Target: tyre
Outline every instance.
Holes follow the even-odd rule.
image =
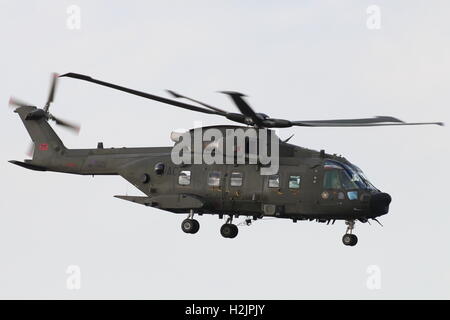
[[[193,219],[192,221],[194,224],[194,229],[190,232],[193,234],[197,233],[199,231],[200,227],[200,225],[198,221]]]
[[[181,227],[183,231],[183,232],[193,234],[197,232],[198,232],[200,226],[197,220],[191,219],[186,219],[182,222]]]
[[[357,244],[358,240],[357,236],[353,234],[351,234],[352,237],[350,246],[355,246]]]
[[[226,238],[234,238],[237,236],[238,232],[238,228],[236,225],[227,223],[227,224],[222,225],[221,229],[220,230],[221,235]]]
[[[231,226],[232,232],[229,238],[235,238],[238,234],[238,230],[239,230],[237,226],[233,224]]]
[[[347,246],[351,246],[352,240],[352,234],[345,234],[342,238],[342,240],[343,244]]]
[[[229,224],[226,224],[222,225],[222,226],[220,230],[221,235],[225,238],[229,238],[232,232]]]

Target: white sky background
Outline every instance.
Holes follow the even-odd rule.
[[[450,298],[450,212],[448,202],[448,188],[450,72],[450,3],[446,1],[352,1],[187,1],[1,1],[0,20],[1,57],[0,98],[4,106],[0,119],[2,132],[0,234],[0,298],[237,298],[297,299],[304,298]],[[363,169],[377,187],[393,196],[390,213],[380,219],[384,226],[357,223],[355,233],[360,237],[357,247],[345,247],[340,240],[346,229],[342,221],[330,226],[313,222],[293,223],[287,220],[257,221],[252,227],[242,227],[236,240],[223,239],[218,232],[223,221],[211,216],[200,217],[201,229],[196,236],[184,234],[179,227],[184,217],[112,198],[116,194],[141,194],[119,176],[90,177],[28,171],[8,163],[10,159],[23,160],[29,138],[17,115],[6,106],[10,94],[42,107],[45,102],[51,73],[77,72],[163,96],[169,88],[232,111],[236,109],[218,90],[234,90],[244,92],[255,109],[275,117],[297,120],[391,115],[406,121],[445,121],[447,127],[323,128],[283,128],[281,138],[295,133],[292,143],[343,155]],[[170,146],[169,133],[174,129],[192,127],[195,120],[207,125],[231,123],[223,119],[182,110],[72,79],[61,79],[51,111],[57,116],[82,123],[81,135],[74,136],[60,128],[55,129],[68,147],[91,148],[100,140],[107,146]],[[81,269],[81,290],[66,289],[66,267],[77,264]],[[368,30],[366,8],[373,3],[381,8],[381,30]],[[73,3],[81,7],[81,30],[67,29],[67,7]],[[381,271],[381,289],[369,290],[366,285],[369,265],[377,265]]]

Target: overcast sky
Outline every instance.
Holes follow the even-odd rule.
[[[331,299],[450,298],[450,224],[448,159],[450,154],[448,126],[359,128],[291,128],[280,131],[281,138],[296,133],[291,143],[343,155],[363,169],[376,187],[393,195],[390,213],[380,219],[384,226],[357,223],[355,231],[359,238],[357,247],[345,247],[340,240],[346,229],[342,220],[328,226],[312,222],[293,223],[286,220],[261,220],[249,227],[242,227],[236,240],[223,239],[218,232],[223,221],[214,216],[201,216],[199,234],[185,235],[179,227],[185,217],[112,198],[117,194],[140,195],[139,191],[118,176],[94,177],[35,172],[11,165],[6,160],[24,160],[29,138],[17,115],[6,105],[11,94],[42,107],[47,97],[50,73],[76,72],[164,96],[164,89],[172,89],[234,112],[235,108],[218,90],[234,90],[248,94],[248,102],[258,111],[279,118],[300,120],[391,115],[406,121],[443,121],[450,125],[450,41],[449,1],[127,1],[0,1],[0,38],[3,44],[0,59],[0,99],[4,106],[0,120],[3,134],[1,151],[0,272],[0,298],[66,298],[279,299],[324,298]],[[79,137],[57,127],[57,131],[68,148],[92,148],[101,140],[105,146],[169,146],[171,130],[192,127],[197,120],[206,125],[231,123],[221,118],[193,113],[72,79],[61,79],[51,111],[54,115],[83,124]],[[67,268],[73,264],[81,269],[81,289],[67,289]],[[380,29],[367,28],[368,6],[377,5],[381,12]],[[81,11],[80,29],[69,29],[67,8],[75,4]],[[381,288],[377,289],[366,286],[375,269]]]

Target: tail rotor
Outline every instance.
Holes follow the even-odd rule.
[[[49,112],[50,107],[54,100],[58,80],[59,76],[57,73],[52,73],[50,87],[48,97],[44,107],[40,109],[33,105],[12,96],[9,101],[9,106],[15,109],[23,107],[32,107],[36,108],[27,115],[26,120],[37,120],[42,118],[53,121],[57,125],[64,127],[69,130],[78,135],[80,131],[80,125],[60,118],[55,116]],[[30,146],[26,154],[32,157],[34,150],[34,142],[31,142]]]

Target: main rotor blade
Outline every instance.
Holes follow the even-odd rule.
[[[270,118],[263,120],[264,126],[270,128],[285,128],[293,126],[314,127],[361,127],[384,126],[418,125],[438,125],[442,126],[445,125],[441,122],[428,122],[406,123],[401,120],[400,119],[388,116],[378,116],[371,118],[348,119],[326,120],[317,120],[295,121],[290,121],[282,119],[278,119]]]
[[[52,77],[50,89],[48,98],[46,103],[43,109],[44,109],[44,111],[48,112],[50,105],[53,101],[57,83],[57,80],[59,75],[56,73],[52,73]]]
[[[315,127],[360,127],[383,126],[395,126],[418,125],[437,125],[441,126],[445,125],[441,122],[426,122],[406,123],[396,118],[392,118],[395,120],[388,120],[389,117],[376,117],[374,118],[353,119],[331,120],[327,120],[319,121],[321,120],[307,121],[293,121],[292,125],[296,126]],[[379,119],[381,118],[381,122]]]
[[[261,127],[263,126],[262,120],[253,110],[243,98],[245,95],[241,93],[237,92],[227,91],[220,92],[229,95],[238,108],[242,114],[252,119],[253,123],[258,126]]]
[[[229,113],[228,112],[219,108],[209,105],[198,100],[194,99],[188,97],[175,92],[171,90],[165,90],[174,97],[177,98],[183,98],[192,102],[197,103],[203,106],[218,112],[225,114]]]
[[[68,77],[86,81],[94,83],[128,93],[152,100],[164,103],[182,108],[193,111],[209,114],[224,115],[216,111],[210,110],[173,100],[143,92],[128,88],[102,81],[94,79],[92,77],[80,74],[72,73],[68,73],[60,76],[61,77]]]
[[[345,124],[349,123],[354,124],[377,123],[392,122],[399,123],[403,123],[403,121],[397,118],[389,116],[375,116],[377,117],[368,118],[346,119],[324,120],[317,120],[295,121],[291,122],[294,124],[300,123],[305,124],[320,124],[324,123],[331,124]]]

